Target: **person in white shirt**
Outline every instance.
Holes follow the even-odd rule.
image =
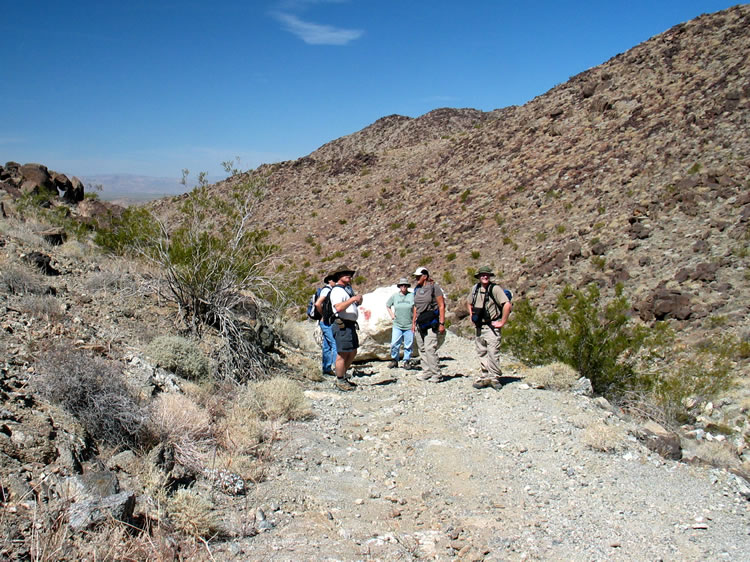
[[[355,271],[345,266],[341,266],[332,275],[335,282],[330,294],[330,301],[335,317],[331,325],[336,343],[337,356],[335,364],[336,378],[336,387],[343,391],[350,391],[355,389],[356,385],[346,378],[346,374],[356,356],[359,344],[357,332],[358,327],[357,322],[359,314],[358,307],[362,302],[362,295],[354,295],[354,291],[350,284]]]

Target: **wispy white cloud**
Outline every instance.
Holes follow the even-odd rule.
[[[286,30],[302,39],[304,42],[313,45],[345,45],[352,41],[356,40],[364,34],[364,30],[338,28],[330,25],[320,24],[304,21],[292,14],[280,12],[276,12],[271,15],[283,24]]]

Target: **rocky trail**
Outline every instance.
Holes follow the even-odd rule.
[[[213,556],[224,559],[303,560],[429,559],[506,560],[544,559],[611,560],[750,560],[750,529],[743,481],[728,471],[663,459],[636,440],[634,424],[615,415],[604,401],[574,394],[530,389],[520,377],[507,376],[508,383],[500,390],[474,390],[470,383],[478,366],[471,341],[450,335],[440,352],[443,371],[450,378],[439,384],[418,381],[415,372],[387,368],[385,361],[359,365],[356,392],[338,393],[330,377],[306,390],[315,418],[285,425],[281,431],[271,474],[248,495],[245,514],[261,531],[257,536],[215,546]],[[591,445],[600,435],[609,436],[611,453]]]

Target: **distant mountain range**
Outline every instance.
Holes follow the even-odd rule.
[[[153,200],[158,198],[180,194],[194,187],[194,182],[189,183],[187,187],[181,184],[179,177],[159,177],[128,174],[111,174],[107,175],[88,175],[81,178],[85,185],[87,193],[92,191],[91,186],[102,185],[102,190],[99,194],[100,198],[107,201],[120,202],[130,202],[134,203]],[[209,177],[208,181],[213,183],[218,181],[222,178]]]

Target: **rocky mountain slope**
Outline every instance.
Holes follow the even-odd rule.
[[[744,5],[681,24],[592,69],[587,70],[520,107],[509,107],[486,113],[470,109],[438,109],[415,119],[395,115],[384,117],[363,130],[331,142],[299,160],[265,166],[212,187],[218,195],[249,176],[264,181],[268,192],[254,219],[269,231],[296,275],[303,273],[316,280],[336,262],[346,261],[356,266],[360,291],[391,282],[422,264],[428,266],[450,294],[449,309],[459,310],[458,297],[468,291],[470,274],[481,264],[491,263],[517,295],[548,306],[565,283],[580,287],[593,281],[608,290],[618,282],[624,282],[630,300],[643,320],[673,318],[686,333],[702,333],[717,323],[748,336],[748,252],[750,205],[750,79],[748,75],[750,46],[750,6]]]

